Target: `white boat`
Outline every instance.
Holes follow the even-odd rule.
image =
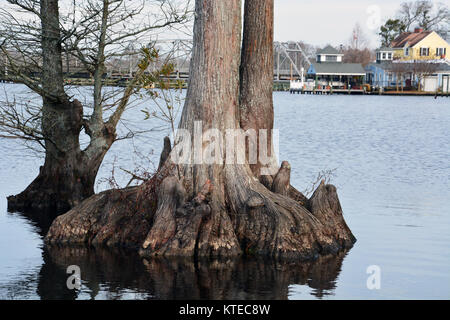
[[[305,83],[304,80],[304,68],[301,68],[301,72],[300,79],[292,79],[292,74],[291,74],[290,89],[291,90],[289,90],[291,94],[296,93],[300,93],[303,91]]]
[[[304,84],[302,80],[291,80],[290,83],[290,93],[298,93],[302,91],[303,89]]]

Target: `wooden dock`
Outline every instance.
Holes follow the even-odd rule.
[[[316,94],[323,95],[342,94],[357,94],[359,95],[366,94],[366,91],[363,89],[314,89],[310,90],[302,89],[303,90],[295,91],[290,92],[293,94],[297,93],[300,94]]]
[[[401,96],[433,96],[448,97],[450,93],[446,92],[433,92],[413,91],[385,91],[380,93],[378,92],[373,92],[369,94],[378,95],[376,94],[382,95]]]
[[[323,95],[342,94],[365,95],[374,95],[397,96],[419,96],[442,97],[449,97],[449,93],[437,92],[410,91],[381,91],[383,92],[375,91],[367,91],[363,89],[319,89],[307,90],[303,89],[295,91],[295,89],[289,93],[294,94],[310,94]]]

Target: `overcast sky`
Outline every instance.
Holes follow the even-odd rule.
[[[380,24],[388,17],[394,16],[401,3],[406,0],[275,0],[275,40],[280,41],[292,40],[297,41],[301,40],[314,45],[322,46],[327,44],[331,44],[337,46],[341,44],[346,44],[351,36],[353,27],[358,21],[370,41],[371,46],[375,47],[379,45],[377,34]],[[450,0],[440,0],[445,3],[450,3]]]
[[[394,17],[402,2],[414,0],[274,0],[275,4],[275,41],[302,41],[317,46],[323,46],[327,44],[337,46],[348,43],[355,23],[359,23],[370,42],[370,46],[374,48],[379,47],[379,38],[377,34],[380,26],[387,18]],[[186,34],[174,35],[170,32],[166,32],[157,36],[160,38],[187,38]],[[72,0],[60,0],[60,9],[63,10],[66,1],[72,2]],[[433,2],[441,2],[450,6],[450,0],[433,0]],[[0,5],[5,5],[7,0],[0,0]]]

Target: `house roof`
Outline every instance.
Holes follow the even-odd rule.
[[[361,75],[365,74],[365,71],[361,64],[355,63],[334,63],[330,62],[330,63],[323,62],[321,63],[313,63],[308,71],[309,74],[326,75]]]
[[[380,61],[382,62],[375,63],[371,63],[366,66],[365,70],[367,71],[371,71],[371,69],[375,68],[379,68],[385,70],[386,70],[390,69],[393,63],[391,62],[393,61]]]
[[[342,54],[339,51],[330,45],[327,45],[326,47],[317,51],[317,54]]]
[[[382,47],[378,49],[376,50],[378,51],[394,51],[394,49],[389,47]]]
[[[391,47],[394,48],[403,48],[407,43],[411,48],[430,34],[433,32],[431,31],[423,31],[421,32],[405,32],[401,34],[391,42]]]
[[[366,68],[366,71],[369,72],[374,68],[379,68],[384,70],[388,70],[392,69],[394,65],[398,64],[403,65],[405,65],[405,69],[414,64],[414,62],[410,62],[406,61],[404,62],[400,62],[382,61],[384,62],[377,63],[373,63],[369,64]],[[428,63],[433,63],[436,67],[435,66],[436,73],[443,72],[449,72],[450,70],[450,63],[446,62],[425,62]]]
[[[438,72],[446,72],[450,71],[450,63],[439,63],[437,68]]]

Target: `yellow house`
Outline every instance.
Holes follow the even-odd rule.
[[[450,45],[434,31],[424,31],[420,28],[416,28],[413,32],[404,32],[395,39],[392,42],[390,47],[394,50],[394,60],[430,60],[445,59],[449,60],[450,54]]]

